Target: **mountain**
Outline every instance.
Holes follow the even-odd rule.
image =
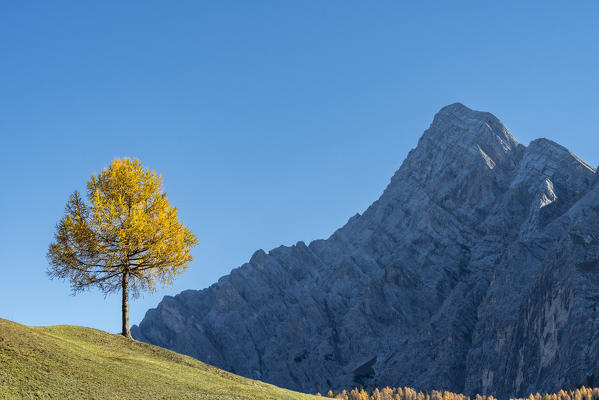
[[[93,329],[72,326],[30,327],[0,319],[0,399],[178,399],[251,400],[309,400],[317,397],[293,392],[231,374],[185,356],[154,346],[129,340],[119,335],[114,335]]]
[[[356,214],[328,239],[255,253],[249,261],[205,290],[189,290],[165,299],[131,330],[136,339],[178,351],[232,372],[296,390],[311,392],[356,387],[410,386],[421,390],[437,389],[505,397],[584,385],[599,385],[599,189],[597,171],[563,147],[547,139],[538,139],[525,146],[519,143],[495,116],[454,103],[441,109],[380,196],[362,215]]]

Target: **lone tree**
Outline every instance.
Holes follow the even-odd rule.
[[[155,291],[157,281],[164,285],[171,284],[175,275],[185,270],[192,259],[190,252],[198,241],[191,231],[178,221],[177,209],[170,205],[163,190],[161,176],[143,167],[141,161],[124,158],[115,160],[99,174],[92,176],[87,183],[87,204],[75,190],[65,208],[65,215],[57,225],[54,240],[49,246],[48,257],[50,265],[48,273],[51,278],[69,279],[74,294],[95,286],[105,293],[122,291],[122,335],[131,339],[129,327],[129,293],[138,298],[140,291]]]

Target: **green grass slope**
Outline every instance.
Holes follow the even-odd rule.
[[[72,326],[29,327],[0,319],[0,399],[223,399],[250,399],[255,400],[270,399],[309,400],[317,397],[286,390],[261,382],[248,379],[226,372],[183,355],[144,343],[128,340],[123,337],[92,329]]]

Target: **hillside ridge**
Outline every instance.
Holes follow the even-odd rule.
[[[208,365],[194,359],[168,350],[90,328],[63,325],[47,327],[29,327],[0,318],[0,399],[23,399],[27,398],[46,399],[155,399],[228,399],[309,400],[317,397],[284,390],[271,385],[237,376]]]

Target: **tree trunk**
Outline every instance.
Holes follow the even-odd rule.
[[[129,327],[129,271],[124,271],[122,279],[122,335],[128,338],[132,338]]]

